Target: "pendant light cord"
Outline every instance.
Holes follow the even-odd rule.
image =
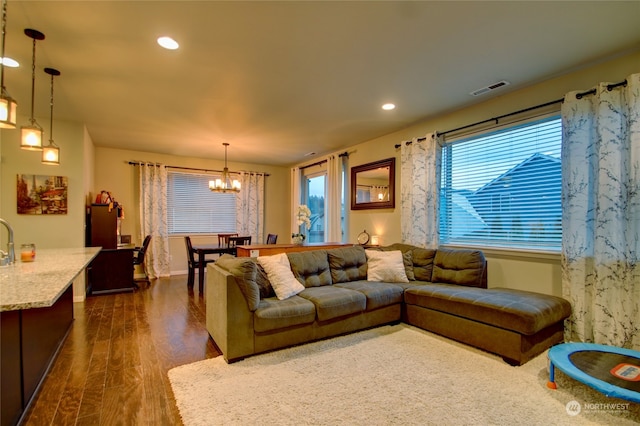
[[[54,95],[54,74],[51,74],[51,87],[50,108],[50,134],[49,132],[50,137],[49,141],[51,145],[52,144],[54,143],[53,138],[53,133],[52,129],[53,125],[53,117]]]
[[[0,85],[2,92],[3,96],[5,91],[4,82],[4,71],[5,49],[5,42],[6,20],[7,0],[2,0],[2,35],[1,58],[2,62],[0,65]]]
[[[33,38],[32,61],[32,73],[31,96],[31,115],[30,120],[32,127],[35,123],[34,112],[34,101],[35,97],[34,93],[35,89],[35,73],[36,65],[35,67],[36,53],[36,40],[37,39]]]

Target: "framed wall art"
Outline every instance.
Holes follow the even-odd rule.
[[[39,215],[62,214],[67,214],[68,207],[67,203],[68,191],[68,177],[64,176],[30,175],[24,174],[17,174],[17,214]]]

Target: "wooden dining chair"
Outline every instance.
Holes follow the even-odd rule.
[[[276,244],[277,239],[278,235],[276,234],[268,234],[266,242],[266,244]]]
[[[189,288],[193,287],[194,283],[195,273],[198,269],[200,265],[199,261],[196,259],[195,252],[191,240],[189,236],[185,236],[185,245],[187,250],[188,272],[188,281],[187,283]],[[212,263],[216,261],[213,259],[205,259],[203,263]]]
[[[237,246],[240,245],[247,245],[251,244],[251,236],[245,236],[239,237],[235,236],[237,237],[230,237],[227,245],[228,253],[233,255],[236,256],[237,254]]]
[[[219,233],[218,236],[218,245],[219,247],[223,247],[228,246],[229,242],[229,238],[238,236],[238,233]]]

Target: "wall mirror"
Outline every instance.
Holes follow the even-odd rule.
[[[395,208],[395,159],[394,157],[353,167],[351,169],[351,210]]]

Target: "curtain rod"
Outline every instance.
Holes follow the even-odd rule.
[[[533,110],[543,108],[554,104],[564,102],[564,97],[553,101],[519,110],[489,119],[477,122],[442,132],[436,132],[436,136],[442,136],[472,127],[491,122],[495,122],[497,125],[499,120],[511,116],[516,115]],[[627,80],[617,83],[607,85],[607,90],[610,91],[617,87],[627,85]],[[576,98],[580,99],[585,96],[595,94],[597,89],[593,89],[588,91],[576,94]],[[395,149],[401,147],[401,144],[395,144]],[[412,143],[412,141],[405,141],[407,145]],[[427,138],[419,138],[418,141],[424,140]]]
[[[198,171],[207,172],[222,173],[222,170],[205,169],[199,168],[194,168],[178,166],[174,166],[166,165],[167,168],[175,169],[180,170],[185,170]],[[133,161],[129,161],[128,164],[131,165],[139,165],[143,163],[146,164],[151,164],[157,166],[161,165],[158,163],[140,161],[138,162]],[[262,174],[266,177],[271,175],[267,173],[257,172],[247,172],[250,173],[257,173]],[[241,173],[236,171],[231,171],[228,173]]]
[[[326,163],[328,161],[327,159],[323,159],[314,163],[302,166],[299,167],[300,170],[304,170],[304,169],[319,165]],[[338,155],[340,157],[347,157],[350,155],[346,151]]]
[[[626,79],[621,82],[607,85],[607,91],[611,91],[615,88],[619,87],[620,86],[625,86],[625,88],[627,84],[627,80]],[[585,96],[590,95],[596,94],[597,90],[595,88],[588,91],[576,94],[576,99],[580,99]]]

